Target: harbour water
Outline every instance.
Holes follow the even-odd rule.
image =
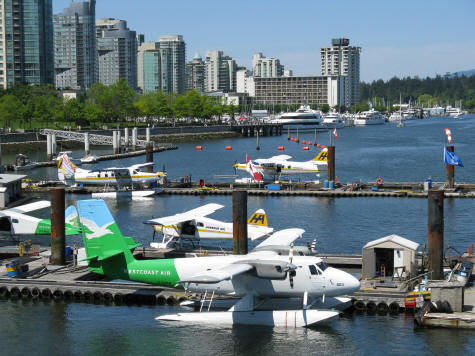
[[[414,330],[412,316],[348,315],[325,326],[312,329],[292,330],[242,326],[226,327],[196,326],[154,321],[156,316],[177,310],[170,306],[138,307],[11,301],[0,300],[0,341],[4,355],[98,355],[102,354],[127,355],[273,355],[278,354],[387,355],[467,355],[475,348],[475,336],[472,331],[443,329]],[[430,174],[435,181],[444,181],[445,171],[442,156],[445,141],[444,128],[449,127],[452,132],[456,151],[466,168],[456,168],[456,181],[475,182],[475,117],[457,121],[445,118],[406,122],[404,129],[388,124],[379,126],[344,128],[338,132],[336,169],[339,180],[344,182],[369,181],[381,176],[388,181],[424,181]],[[427,203],[425,199],[389,198],[249,197],[248,214],[260,208],[266,209],[270,226],[275,228],[300,227],[306,230],[301,243],[309,242],[316,238],[318,251],[332,253],[359,253],[366,242],[393,233],[406,237],[423,245],[427,238]],[[194,142],[179,144],[179,149],[154,155],[159,168],[164,164],[172,179],[192,173],[193,180],[204,179],[212,182],[214,174],[234,174],[231,166],[235,160],[243,161],[246,151],[254,158],[282,154],[276,147],[284,143],[287,153],[297,160],[311,159],[315,153],[303,151],[302,145],[288,142],[284,131],[284,136],[261,138],[261,151],[255,151],[255,138],[243,138]],[[184,211],[212,201],[226,206],[211,216],[231,222],[231,196],[162,196],[139,201],[112,201],[108,203],[123,233],[146,245],[151,241],[152,228],[141,224],[143,220]],[[475,201],[471,199],[445,199],[445,241],[460,251],[465,251],[473,241]],[[143,156],[117,162],[102,162],[95,167],[120,166],[143,162]],[[52,167],[32,172],[38,176],[54,178],[55,171]],[[318,143],[328,144],[328,133],[318,133]],[[67,204],[82,199],[85,195],[67,195]],[[231,241],[226,241],[212,247],[231,248]],[[313,141],[313,132],[300,136]],[[200,152],[194,149],[198,143],[205,149]],[[82,243],[78,236],[67,241]],[[225,151],[225,145],[232,145],[233,151]]]

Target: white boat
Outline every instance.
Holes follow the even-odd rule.
[[[85,164],[89,164],[94,163],[98,161],[98,157],[94,155],[89,155],[80,159],[81,162]]]
[[[14,170],[17,171],[28,170],[36,167],[37,166],[37,162],[31,162],[27,156],[22,154],[18,154],[15,161]]]
[[[302,105],[299,109],[294,112],[282,113],[279,118],[274,119],[269,122],[280,124],[321,124],[323,121],[320,111],[311,109],[309,105]]]
[[[388,121],[391,122],[400,122],[405,120],[405,119],[402,114],[398,111],[397,112],[393,112],[389,117]]]
[[[344,121],[341,115],[335,110],[331,110],[326,114],[324,114],[322,125],[323,126],[333,130],[334,127],[339,128],[343,128],[345,125]]]
[[[121,191],[105,192],[91,193],[92,198],[97,199],[128,199],[143,198],[150,197],[154,195],[159,194],[164,191],[162,189],[157,189],[153,190],[147,190]]]
[[[222,325],[257,325],[279,327],[289,328],[306,327],[318,324],[319,325],[323,324],[339,316],[339,311],[327,310],[303,309],[299,310],[250,311],[199,312],[187,312],[158,316],[154,320],[163,321],[179,321],[188,323]]]
[[[354,125],[360,126],[369,125],[375,125],[384,124],[385,121],[383,116],[382,116],[380,112],[373,109],[369,110],[371,111],[367,111],[361,112],[357,114],[355,119],[354,120]]]

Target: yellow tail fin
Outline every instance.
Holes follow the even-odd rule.
[[[265,212],[263,209],[259,209],[248,219],[248,223],[249,225],[268,226],[267,217]]]
[[[327,161],[328,159],[328,153],[326,149],[325,149],[321,151],[316,157],[311,160],[313,161]]]

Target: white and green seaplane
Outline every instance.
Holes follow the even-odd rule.
[[[51,219],[41,219],[25,214],[34,211],[44,209],[50,207],[50,202],[45,200],[35,202],[0,211],[0,234],[3,235],[15,236],[20,235],[51,235]],[[80,234],[81,232],[77,223],[77,213],[75,207],[71,206],[65,210],[65,229],[66,235],[73,235]]]
[[[156,320],[206,324],[247,324],[286,327],[302,327],[324,323],[338,316],[338,311],[327,309],[314,309],[314,306],[330,298],[344,295],[359,290],[360,284],[356,278],[345,272],[328,266],[321,258],[310,256],[293,256],[293,242],[303,234],[305,230],[294,228],[275,232],[247,255],[238,255],[150,260],[136,260],[130,251],[138,245],[131,238],[123,237],[104,200],[84,200],[77,203],[79,220],[82,232],[90,271],[113,278],[142,282],[165,287],[181,288],[191,291],[217,295],[237,297],[233,306],[226,311],[186,312],[158,316]],[[265,303],[271,300],[301,298],[302,302],[301,307],[297,309],[262,310]]]

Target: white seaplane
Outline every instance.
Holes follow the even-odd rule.
[[[58,179],[66,185],[74,187],[80,185],[117,185],[118,191],[114,192],[93,193],[93,197],[100,198],[138,197],[145,197],[157,194],[157,190],[140,190],[136,191],[132,190],[119,190],[122,187],[133,187],[134,184],[157,183],[162,183],[166,173],[160,172],[145,172],[140,169],[155,164],[151,163],[138,164],[127,167],[117,168],[108,168],[91,170],[87,170],[79,168],[71,161],[67,154],[63,154],[58,161]]]
[[[89,270],[115,279],[122,279],[168,287],[182,287],[187,290],[211,295],[211,300],[217,295],[240,297],[228,311],[181,312],[176,314],[161,315],[155,318],[161,322],[176,321],[200,325],[209,324],[229,325],[238,324],[246,324],[296,328],[321,324],[339,316],[339,311],[325,309],[313,309],[317,302],[323,302],[329,297],[336,297],[357,291],[360,287],[359,281],[349,273],[330,267],[320,257],[308,256],[293,256],[293,242],[303,234],[304,230],[295,228],[283,230],[274,233],[261,243],[247,255],[234,255],[168,259],[136,260],[130,250],[136,245],[123,237],[105,202],[101,200],[84,200],[77,203],[79,219],[82,230]],[[299,297],[302,302],[300,309],[286,309],[260,310],[259,306],[271,299],[290,299]],[[288,255],[280,255],[277,250],[287,249]]]
[[[182,247],[182,243],[185,239],[191,242],[198,242],[202,239],[232,239],[233,235],[233,224],[209,218],[207,216],[224,207],[222,204],[211,203],[188,211],[170,216],[153,219],[144,221],[144,224],[152,224],[154,229],[153,241],[156,233],[161,234],[163,238],[161,243],[152,242],[150,247],[161,248],[167,248],[173,246]],[[273,232],[273,228],[268,227],[267,215],[263,209],[258,209],[248,220],[248,237],[252,240],[256,240],[267,236]]]
[[[280,155],[265,159],[256,159],[250,163],[249,155],[246,155],[247,164],[241,163],[236,163],[233,167],[239,170],[244,170],[248,172],[250,170],[249,166],[251,165],[252,169],[263,176],[276,176],[302,174],[318,174],[327,170],[327,164],[328,153],[326,147],[315,157],[311,160],[302,162],[290,161],[293,156],[285,155]]]
[[[43,209],[50,207],[50,202],[45,200],[35,202],[0,211],[0,234],[6,234],[11,236],[20,235],[51,235],[51,219],[41,219],[25,214],[26,213]],[[73,235],[80,234],[80,230],[77,224],[77,212],[74,216],[76,209],[73,207],[69,207],[65,212],[65,229],[66,235]]]

